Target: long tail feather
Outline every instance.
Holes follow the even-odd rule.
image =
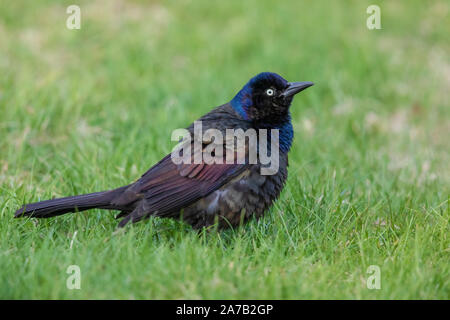
[[[47,218],[56,216],[71,212],[79,211],[83,211],[95,208],[112,209],[117,209],[111,205],[111,201],[116,197],[121,194],[126,187],[123,187],[113,190],[93,193],[82,195],[68,197],[49,200],[27,204],[25,205],[15,212],[15,217],[24,217],[26,216],[40,218]]]

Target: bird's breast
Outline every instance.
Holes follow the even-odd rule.
[[[277,199],[284,186],[287,176],[287,156],[281,154],[280,165],[278,172],[272,175],[263,175],[261,174],[259,165],[254,165],[224,185],[219,189],[211,193],[207,196],[201,199],[186,209],[184,213],[184,219],[197,228],[214,224],[219,217],[219,226],[238,226],[242,219],[247,220],[252,217],[258,218],[272,205],[273,201]]]

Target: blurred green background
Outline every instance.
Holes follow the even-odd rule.
[[[425,298],[448,299],[450,295],[449,259],[450,129],[449,92],[450,82],[449,1],[161,1],[70,1],[0,1],[0,298],[92,299],[101,298],[151,299],[174,298],[196,299],[209,298],[289,299],[330,298],[356,299]],[[290,81],[313,81],[317,85],[296,97],[292,107],[295,138],[290,154],[289,181],[280,199],[264,218],[237,229],[219,233],[197,235],[186,224],[154,218],[115,234],[114,213],[99,210],[40,221],[12,219],[14,211],[24,203],[60,196],[104,190],[129,183],[172,149],[171,130],[184,127],[212,108],[230,100],[249,78],[262,71],[277,72]],[[67,5],[78,4],[81,9],[81,30],[66,29]],[[373,3],[381,6],[381,30],[368,30],[366,8]],[[81,266],[81,290],[68,290],[66,284],[68,265]],[[381,290],[369,290],[366,284],[369,264],[381,267]]]

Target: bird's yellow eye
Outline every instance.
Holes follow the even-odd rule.
[[[274,92],[274,90],[269,88],[269,89],[266,90],[266,94],[269,96],[273,96]]]

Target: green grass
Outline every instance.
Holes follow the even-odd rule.
[[[450,191],[450,119],[448,93],[450,82],[449,5],[447,1],[285,1],[278,3],[271,1],[171,1],[84,1],[78,1],[82,12],[81,30],[67,30],[65,8],[74,1],[2,1],[0,10],[0,298],[69,299],[251,298],[300,299],[320,298],[367,299],[448,299],[450,295],[449,195]],[[169,137],[173,129],[185,127],[213,107],[228,101],[250,77],[262,71],[275,71],[291,81],[314,81],[316,85],[297,96],[292,107],[295,137],[290,156],[289,181],[276,205],[262,219],[225,233],[197,234],[185,225],[171,220],[151,219],[115,234],[114,213],[98,210],[39,221],[13,219],[13,212],[24,203],[53,197],[104,190],[130,183],[174,147]],[[382,30],[366,29],[366,6],[375,3],[381,6]],[[78,265],[81,269],[81,290],[66,289],[67,266]],[[381,271],[381,290],[369,290],[366,285],[367,267],[378,264]]]

